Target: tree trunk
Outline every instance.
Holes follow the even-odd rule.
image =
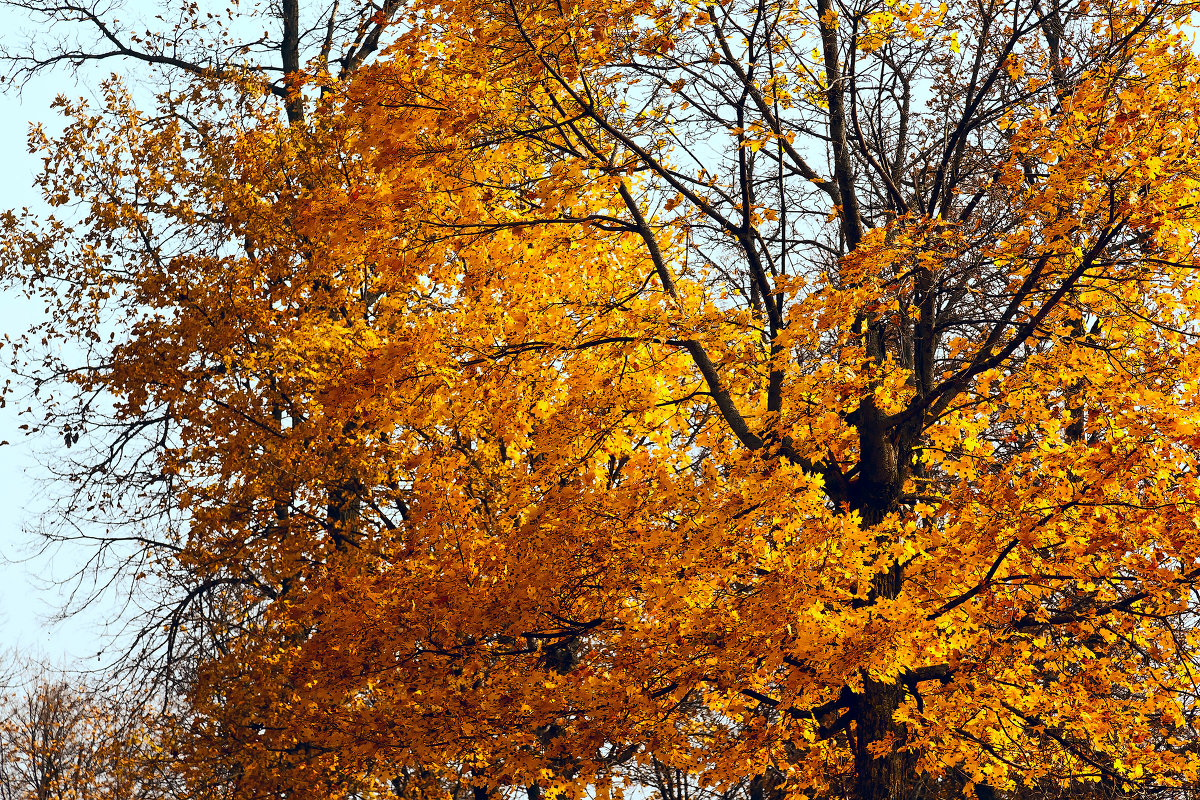
[[[864,685],[855,714],[854,752],[858,800],[913,800],[918,793],[918,779],[912,754],[902,750],[906,737],[905,728],[892,719],[904,699],[904,687],[900,682],[876,681],[863,671]],[[865,526],[877,525],[896,508],[904,484],[908,453],[902,452],[893,432],[883,426],[874,402],[869,398],[860,405],[858,426],[860,435],[860,473],[855,490],[854,504]],[[904,579],[902,565],[895,563],[873,577],[867,603],[899,597]],[[885,537],[877,537],[879,553],[885,552],[889,543]],[[874,345],[882,352],[881,341]]]
[[[916,777],[912,755],[900,750],[904,739],[904,729],[893,721],[893,716],[902,702],[904,690],[900,684],[875,681],[867,677],[857,711],[855,746],[855,763],[858,800],[912,800],[916,793]],[[870,751],[873,744],[886,744],[883,753],[877,757]]]

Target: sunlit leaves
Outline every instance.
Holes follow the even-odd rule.
[[[796,793],[840,792],[883,761],[950,794],[1097,782],[1156,790],[1194,781],[1196,510],[1200,293],[1195,266],[1200,65],[1169,17],[1141,6],[1035,12],[1015,31],[974,9],[897,4],[679,7],[633,0],[600,6],[464,1],[425,5],[383,57],[327,90],[300,123],[249,89],[235,108],[216,76],[187,90],[192,117],[167,93],[157,114],[142,113],[114,80],[100,112],[64,103],[65,132],[42,138],[49,198],[85,209],[78,229],[8,219],[5,265],[59,312],[47,339],[91,342],[89,367],[63,373],[77,386],[116,397],[117,428],[159,415],[167,427],[145,450],[183,524],[162,569],[221,610],[206,621],[214,643],[188,689],[197,720],[188,763],[234,760],[249,792],[384,794],[409,775],[424,790],[537,786],[564,798],[616,786],[638,761],[658,760],[720,787],[771,774]]]

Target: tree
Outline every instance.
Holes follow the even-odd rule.
[[[42,334],[89,346],[82,370],[45,361],[40,375],[66,374],[80,398],[49,409],[67,444],[100,442],[100,458],[78,460],[76,508],[122,502],[106,480],[161,492],[152,511],[178,514],[166,536],[145,543],[150,573],[179,592],[167,610],[170,649],[202,624],[189,698],[198,720],[186,744],[195,763],[234,763],[239,796],[405,793],[415,784],[488,794],[524,786],[531,796],[610,790],[649,765],[758,797],[798,794],[879,798],[1072,792],[1181,795],[1196,779],[1197,387],[1197,61],[1180,29],[1193,7],[1156,2],[984,2],[928,7],[883,2],[563,3],[465,1],[328,12],[309,32],[316,56],[303,62],[296,7],[280,6],[282,77],[239,57],[174,63],[156,38],[139,55],[191,75],[142,113],[114,79],[101,112],[64,101],[65,132],[41,139],[48,199],[84,205],[81,225],[9,218],[5,265],[58,312]]]
[[[172,784],[160,758],[154,753],[148,718],[131,698],[109,696],[78,681],[69,681],[65,675],[50,679],[45,674],[6,681],[5,694],[0,699],[0,797],[4,800],[99,800],[106,798],[146,799],[171,797]],[[29,671],[29,667],[11,670],[15,674]]]

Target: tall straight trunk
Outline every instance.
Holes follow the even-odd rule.
[[[857,800],[912,800],[918,795],[918,779],[912,754],[902,750],[907,736],[904,726],[895,722],[894,717],[904,699],[904,686],[897,680],[876,680],[864,673],[862,691],[855,710],[854,752]],[[869,397],[860,405],[858,422],[861,452],[860,473],[853,503],[865,526],[877,525],[896,508],[906,475],[907,453],[903,453],[894,431],[888,430],[881,424],[881,415]],[[905,577],[901,565],[892,563],[888,569],[877,573],[872,580],[868,603],[899,597]],[[890,543],[880,536],[877,541],[879,552],[885,552]]]
[[[900,749],[904,739],[904,730],[892,718],[903,702],[904,688],[897,683],[881,682],[866,677],[862,694],[858,701],[854,757],[858,800],[910,800],[915,797],[917,776],[912,755]],[[871,752],[871,744],[890,743],[881,756]]]

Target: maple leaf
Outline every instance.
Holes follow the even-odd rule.
[[[298,19],[281,5],[278,42],[285,71],[165,61],[181,78],[145,111],[114,77],[98,110],[63,101],[61,134],[38,136],[47,199],[88,209],[79,223],[6,217],[0,264],[56,314],[30,340],[89,358],[20,356],[39,382],[61,385],[43,429],[70,432],[76,487],[65,509],[71,522],[99,514],[170,526],[159,536],[140,529],[132,576],[169,598],[158,609],[170,661],[187,652],[189,730],[166,733],[199,783],[205,764],[236,763],[239,792],[312,796],[460,792],[482,800],[513,788],[566,798],[641,782],[672,798],[680,784],[779,800],[790,793],[895,800],[927,787],[938,795],[1041,792],[1047,786],[1165,793],[1195,783],[1195,582],[1200,291],[1196,270],[1200,65],[1180,27],[1190,7],[1000,4],[983,20],[968,6],[720,6],[453,2],[321,12],[330,37],[305,59]],[[357,44],[335,45],[337,31],[359,31]]]

